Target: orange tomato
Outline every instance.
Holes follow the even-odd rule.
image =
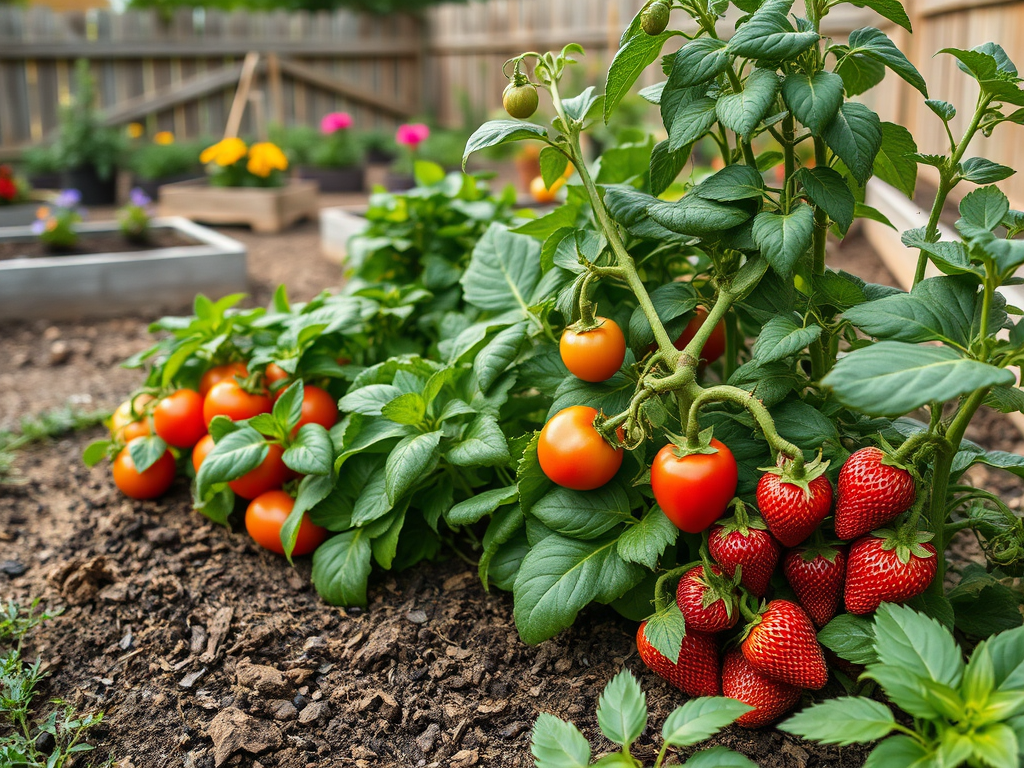
[[[253,499],[246,510],[245,519],[246,529],[257,544],[270,551],[284,556],[284,547],[281,538],[281,528],[294,507],[294,499],[284,491],[273,490],[264,493]],[[307,516],[303,514],[292,554],[298,556],[310,554],[327,538],[327,530],[312,523]]]
[[[558,191],[565,183],[565,177],[561,177],[554,182],[550,188],[546,187],[542,177],[538,176],[530,182],[530,193],[536,202],[542,204],[550,204],[556,200]]]
[[[169,489],[175,478],[175,461],[170,451],[166,451],[155,463],[141,473],[137,470],[127,446],[122,449],[113,462],[112,471],[115,484],[126,496],[136,499],[152,499],[161,495]]]
[[[615,321],[602,317],[595,317],[600,326],[591,330],[579,332],[570,327],[564,329],[559,346],[561,358],[567,369],[579,379],[590,382],[599,382],[607,380],[621,368],[626,355],[626,342],[622,331]]]
[[[603,486],[612,479],[622,464],[624,450],[611,446],[594,427],[593,422],[598,413],[596,409],[588,406],[571,406],[559,412],[546,423],[541,432],[538,444],[538,457],[541,468],[547,477],[560,486],[576,490],[591,490]]]
[[[202,376],[200,381],[199,392],[201,396],[205,397],[215,384],[227,380],[233,380],[236,375],[242,378],[248,377],[248,372],[245,363],[239,362],[233,362],[214,367],[206,371]]]

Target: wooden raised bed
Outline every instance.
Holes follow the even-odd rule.
[[[301,220],[316,218],[318,211],[316,182],[292,178],[286,186],[270,188],[250,187],[211,187],[206,180],[194,180],[162,185],[159,194],[159,211],[162,216],[179,216],[204,223],[249,225],[256,233],[277,233]]]

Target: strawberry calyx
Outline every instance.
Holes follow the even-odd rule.
[[[679,459],[689,455],[698,454],[716,454],[719,450],[712,445],[713,427],[708,427],[698,433],[696,440],[692,440],[666,431],[666,435],[674,446],[672,453]]]
[[[830,563],[834,563],[840,552],[837,545],[830,543],[815,543],[798,551],[802,560],[808,563],[822,557]]]
[[[776,466],[759,468],[764,472],[779,476],[782,483],[794,485],[802,489],[806,498],[811,498],[810,482],[823,475],[828,469],[830,462],[823,459],[820,451],[818,455],[813,461],[803,463],[802,467],[792,460],[780,454],[779,462]]]
[[[933,539],[934,533],[916,530],[916,526],[907,524],[897,530],[887,529],[880,529],[869,534],[882,540],[882,551],[895,551],[898,560],[905,565],[910,562],[911,557],[926,559],[936,554],[921,546]]]
[[[744,592],[739,602],[739,608],[741,615],[747,622],[740,634],[736,639],[736,643],[740,644],[748,637],[752,630],[762,622],[763,616],[767,609],[768,603],[765,599],[758,604],[756,602],[752,608],[748,603],[750,597],[749,593]]]
[[[732,576],[726,576],[724,572],[716,574],[705,546],[701,551],[703,570],[702,575],[695,580],[703,587],[701,600],[703,609],[707,609],[717,601],[722,600],[725,607],[727,617],[731,620],[732,616],[737,604],[737,592],[741,579],[741,567],[737,566]]]
[[[740,498],[734,498],[730,505],[735,509],[733,516],[717,523],[723,528],[719,535],[729,535],[733,533],[740,533],[743,537],[748,537],[752,529],[766,531],[768,526],[760,515],[752,515],[747,512],[747,505]]]

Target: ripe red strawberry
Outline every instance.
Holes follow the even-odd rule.
[[[755,670],[771,679],[804,688],[819,689],[827,682],[828,674],[822,649],[817,640],[813,624],[803,609],[791,601],[778,599],[770,602],[762,614],[754,621],[741,645],[743,654]]]
[[[756,491],[757,504],[773,536],[786,547],[794,547],[807,539],[829,513],[833,496],[831,484],[824,473],[827,463],[821,463],[812,467],[808,464],[806,477],[798,480],[790,477],[786,469],[770,470],[760,478]]]
[[[650,644],[643,632],[647,622],[643,621],[639,627],[636,639],[638,651],[641,659],[648,668],[691,697],[714,696],[720,693],[719,673],[720,667],[717,642],[713,636],[701,633],[688,631],[684,637],[677,661],[674,663]]]
[[[738,600],[734,585],[723,577],[721,569],[716,566],[710,566],[711,573],[707,574],[704,565],[698,565],[683,575],[678,584],[676,596],[677,604],[685,619],[687,631],[713,633],[734,627],[739,620]]]
[[[886,454],[877,447],[867,447],[854,452],[841,469],[838,480],[838,491],[835,518],[836,535],[843,540],[851,540],[864,535],[890,522],[913,505],[916,494],[915,480],[907,469],[882,463]]]
[[[932,534],[905,529],[898,532],[880,530],[859,539],[851,545],[848,561],[844,598],[846,609],[849,613],[861,615],[873,612],[883,602],[901,603],[923,593],[934,579],[937,569],[937,555],[935,547],[928,542]]]
[[[732,649],[725,654],[722,670],[722,694],[747,704],[755,708],[736,720],[736,724],[749,728],[757,728],[775,721],[795,705],[800,700],[801,690],[797,687],[769,679],[756,671],[738,649]]]
[[[790,550],[783,560],[783,573],[794,591],[801,605],[818,628],[825,626],[836,615],[842,594],[846,571],[846,555],[843,548],[825,547]]]
[[[757,597],[763,597],[768,590],[769,582],[777,564],[781,549],[779,545],[767,531],[767,526],[759,516],[749,517],[743,504],[738,502],[735,516],[710,528],[708,545],[710,554],[721,566],[726,575],[734,576],[737,566],[741,567],[741,583]]]

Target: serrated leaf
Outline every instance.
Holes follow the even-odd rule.
[[[755,343],[752,354],[753,359],[761,363],[775,362],[800,352],[820,337],[821,327],[816,325],[802,326],[797,323],[795,316],[780,315],[771,319],[763,327]]]
[[[651,508],[639,522],[630,526],[620,535],[618,543],[618,554],[625,560],[643,565],[652,570],[656,568],[659,559],[667,547],[675,543],[680,530],[666,517],[658,506]]]
[[[724,126],[742,136],[748,137],[768,113],[780,86],[779,78],[774,71],[767,69],[755,68],[747,78],[739,92],[725,94],[719,97],[716,103],[716,114],[719,122]]]
[[[962,161],[960,174],[963,179],[976,184],[990,184],[1008,178],[1016,173],[1014,169],[991,161],[985,158],[975,157]]]
[[[817,44],[820,39],[818,33],[813,31],[795,32],[784,13],[773,9],[765,10],[764,6],[740,26],[728,43],[727,52],[733,55],[763,61],[775,62],[789,59]]]
[[[874,623],[870,619],[850,614],[841,614],[828,623],[818,634],[818,641],[841,658],[854,664],[865,665],[874,663],[878,660],[874,648]]]
[[[813,236],[813,211],[810,206],[800,202],[787,214],[762,211],[753,220],[752,236],[762,254],[776,272],[783,277],[790,277],[801,258],[811,247]]]
[[[547,713],[540,713],[532,732],[531,751],[535,759],[535,768],[586,768],[590,765],[591,749],[588,742],[574,725],[563,721]]]
[[[863,697],[841,697],[806,708],[779,725],[778,729],[820,743],[845,745],[875,741],[885,737],[895,728],[896,722],[890,709],[882,703]]]
[[[708,177],[691,190],[690,194],[704,199],[722,202],[730,202],[748,199],[760,199],[764,194],[764,181],[759,171],[744,164],[736,164],[727,166]]]
[[[946,101],[934,99],[928,99],[924,102],[932,112],[945,122],[951,121],[956,114],[956,109],[954,105]]]
[[[874,160],[882,141],[882,133],[880,121],[877,114],[863,104],[852,102],[844,102],[836,114],[824,129],[822,137],[826,144],[843,161],[859,184],[865,184],[870,176]]]
[[[708,37],[703,37],[688,42],[679,49],[673,58],[673,64],[667,87],[672,88],[685,88],[701,84],[713,79],[729,66],[729,57],[726,51],[726,41]]]
[[[722,746],[718,746],[698,751],[683,764],[686,768],[758,768],[757,764],[743,755]]]
[[[400,424],[411,425],[419,425],[423,420],[426,413],[426,403],[423,396],[417,392],[410,392],[399,396],[385,404],[381,410],[381,415],[385,418]]]
[[[1009,210],[1009,203],[1006,195],[993,185],[977,189],[969,193],[961,200],[959,208],[963,220],[972,226],[981,229],[991,231],[1001,224],[1002,220]]]
[[[718,696],[693,698],[670,713],[663,726],[662,735],[665,743],[677,747],[691,746],[709,738],[744,714],[754,709],[749,705],[731,698]]]
[[[812,134],[819,136],[838,111],[843,101],[843,80],[838,74],[822,71],[812,76],[802,73],[792,73],[787,75],[782,85],[782,93],[783,99],[796,119],[811,130]]]
[[[807,195],[814,204],[825,211],[845,235],[853,221],[856,202],[854,196],[844,178],[836,171],[827,167],[799,168],[794,176],[803,187]]]
[[[937,765],[935,752],[921,744],[921,742],[907,735],[896,735],[888,738],[879,744],[871,753],[864,764],[864,768],[891,768],[898,765],[910,768],[933,768]]]
[[[891,666],[929,680],[954,688],[960,684],[964,668],[960,650],[953,637],[938,621],[906,607],[887,603],[880,607],[875,618],[875,648],[879,664]]]
[[[632,673],[624,669],[615,676],[607,685],[599,698],[597,710],[597,720],[602,732],[610,741],[621,746],[628,746],[638,739],[647,724],[648,712],[646,702],[646,697]]]
[[[873,164],[874,175],[903,192],[908,198],[913,198],[917,174],[917,163],[916,158],[917,146],[911,134],[905,127],[884,121],[881,125],[882,131],[882,142]]]

